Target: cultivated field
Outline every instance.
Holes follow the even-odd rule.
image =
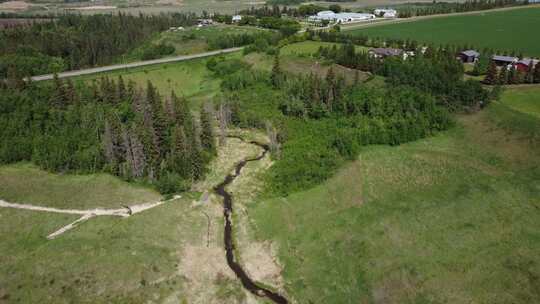
[[[388,303],[531,303],[540,301],[539,285],[540,219],[540,119],[530,120],[526,114],[512,110],[504,101],[476,114],[458,117],[456,128],[433,137],[397,147],[375,146],[363,148],[358,160],[344,168],[328,182],[311,190],[264,202],[253,207],[250,213],[255,218],[260,238],[275,240],[279,245],[279,257],[284,263],[284,277],[289,291],[295,298],[314,303],[346,303],[352,299],[361,302]],[[524,111],[531,112],[531,106],[515,105]],[[512,100],[512,91],[507,91],[504,99]]]
[[[419,20],[415,21],[382,25],[376,25],[363,29],[352,30],[351,33],[363,34],[378,37],[413,39],[428,43],[445,44],[449,43],[460,45],[467,44],[476,46],[480,48],[484,47],[503,50],[515,50],[529,56],[540,56],[540,46],[538,39],[534,39],[535,33],[530,30],[540,28],[540,8],[536,7],[490,12],[482,12],[475,14],[459,16],[451,16]]]

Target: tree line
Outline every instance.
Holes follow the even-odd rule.
[[[498,67],[494,61],[491,61],[487,70],[486,75],[483,81],[486,84],[495,85],[518,84],[527,84],[540,83],[540,64],[535,65],[533,60],[531,60],[525,71],[519,70],[516,66],[512,65],[510,67],[506,66]]]
[[[529,5],[529,0],[468,0],[464,2],[434,2],[426,5],[425,3],[411,4],[401,7],[398,14],[400,18],[407,18],[415,16],[422,16],[440,14],[457,13],[461,12],[478,11],[512,6]]]
[[[135,48],[151,37],[155,33],[165,30],[172,26],[184,26],[196,24],[197,16],[193,14],[185,14],[181,13],[154,15],[140,15],[136,16],[119,13],[120,14],[84,15],[68,14],[57,16],[49,22],[35,23],[28,27],[11,28],[0,31],[0,77],[23,77],[31,75],[42,74],[109,64],[121,59],[122,55]]]
[[[3,86],[0,90],[0,163],[11,163],[21,161],[31,161],[44,169],[56,172],[77,172],[84,173],[107,172],[125,179],[152,183],[164,194],[187,189],[191,183],[204,177],[208,163],[216,153],[216,147],[213,128],[214,124],[213,108],[208,105],[201,107],[199,117],[194,117],[186,99],[177,96],[173,93],[164,99],[150,81],[144,90],[131,82],[126,83],[120,76],[116,81],[105,77],[87,86],[83,83],[76,85],[70,80],[64,81],[57,78],[49,85],[28,84],[24,89],[15,89]]]

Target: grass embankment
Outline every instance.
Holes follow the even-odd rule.
[[[492,12],[481,12],[469,15],[444,17],[420,20],[411,22],[380,25],[363,29],[351,30],[350,33],[355,33],[377,37],[412,39],[423,42],[439,44],[449,44],[459,45],[468,44],[480,48],[492,48],[498,50],[513,50],[521,52],[529,56],[540,56],[540,46],[530,29],[540,28],[540,8],[534,7]]]
[[[509,108],[503,100],[480,113],[459,118],[457,127],[433,137],[395,147],[379,146],[364,147],[357,160],[324,184],[307,191],[262,202],[250,209],[262,238],[274,240],[279,246],[279,256],[284,265],[284,276],[288,292],[303,302],[340,303],[363,302],[388,303],[531,303],[540,301],[540,262],[537,257],[540,249],[540,148],[537,144],[540,122]]]
[[[145,203],[158,201],[162,198],[157,192],[125,182],[108,174],[76,175],[60,175],[46,172],[39,169],[33,165],[24,163],[5,166],[0,167],[0,198],[13,203],[22,203],[66,209],[92,209],[97,207],[106,208],[118,208],[122,205],[128,204]]]

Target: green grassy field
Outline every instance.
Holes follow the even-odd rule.
[[[49,173],[41,170],[30,164],[23,163],[0,167],[0,198],[10,202],[23,203],[59,208],[88,209],[97,207],[110,208],[118,208],[123,204],[145,203],[158,201],[162,198],[158,193],[143,187],[125,182],[106,174],[78,175],[61,175]]]
[[[540,118],[540,86],[531,86],[527,85],[527,86],[512,87],[506,88],[504,93],[502,95],[501,102],[513,109],[537,117],[535,118]]]
[[[449,43],[459,45],[470,44],[481,48],[485,47],[504,50],[515,50],[531,56],[540,56],[540,45],[531,29],[540,28],[540,8],[524,8],[495,12],[484,12],[472,15],[443,17],[409,22],[375,26],[351,31],[351,33],[364,34],[376,37],[401,38],[408,38],[428,43],[445,44]]]
[[[320,47],[331,47],[335,45],[338,47],[342,44],[336,43],[316,41],[306,41],[287,45],[281,48],[280,55],[285,56],[309,56],[317,52]],[[361,46],[356,46],[356,51],[367,51],[368,48]]]
[[[76,79],[88,84],[92,81],[106,75],[115,79],[121,75],[125,81],[131,80],[144,87],[149,79],[163,96],[169,96],[172,90],[178,95],[187,97],[196,104],[204,100],[211,98],[219,92],[221,80],[213,76],[206,66],[207,59],[196,59],[194,60],[185,61],[174,63],[170,63],[110,72],[80,77]],[[241,53],[227,54],[226,56],[230,58],[241,55]]]
[[[459,117],[455,128],[430,138],[396,147],[378,146],[365,147],[357,160],[321,186],[285,197],[262,201],[250,210],[261,238],[274,240],[279,247],[279,256],[284,266],[284,276],[288,292],[305,303],[531,303],[540,301],[540,232],[540,138],[532,136],[528,130],[540,133],[540,119],[532,120],[525,114],[513,110],[505,102],[492,105],[481,113]]]
[[[200,28],[196,27],[187,28],[182,31],[169,32],[169,31],[158,34],[153,40],[147,43],[156,44],[163,43],[175,47],[175,52],[169,56],[187,55],[205,52],[210,50],[207,42],[220,36],[227,35],[237,35],[249,33],[253,33],[265,30],[254,27],[229,25],[218,25]],[[125,60],[132,61],[141,60],[142,54],[146,46],[146,44],[136,49],[126,56]]]
[[[171,294],[171,290],[183,290],[183,278],[176,275],[179,256],[179,244],[186,242],[196,244],[203,241],[199,236],[199,232],[206,228],[206,221],[197,209],[190,208],[190,196],[186,197],[126,219],[115,217],[102,217],[94,218],[54,240],[48,240],[44,237],[74,220],[76,216],[0,208],[0,235],[2,239],[0,246],[0,303],[137,303],[153,301]],[[154,191],[129,185],[113,177],[104,175],[74,176],[62,176],[46,173],[26,164],[0,167],[0,197],[4,199],[44,205],[54,207],[117,207],[121,203],[128,204],[161,198]]]

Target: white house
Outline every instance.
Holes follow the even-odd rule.
[[[396,18],[398,13],[397,12],[396,10],[392,9],[380,9],[380,8],[374,10],[374,14],[377,16],[381,16],[385,18]]]
[[[338,23],[342,24],[347,23],[351,23],[365,21],[375,19],[375,15],[371,14],[359,13],[335,13],[332,11],[321,11],[316,15],[308,17],[309,22],[320,22],[325,21]]]
[[[232,22],[235,22],[236,23],[241,21],[242,20],[242,16],[240,15],[235,15],[233,16],[232,17]]]

